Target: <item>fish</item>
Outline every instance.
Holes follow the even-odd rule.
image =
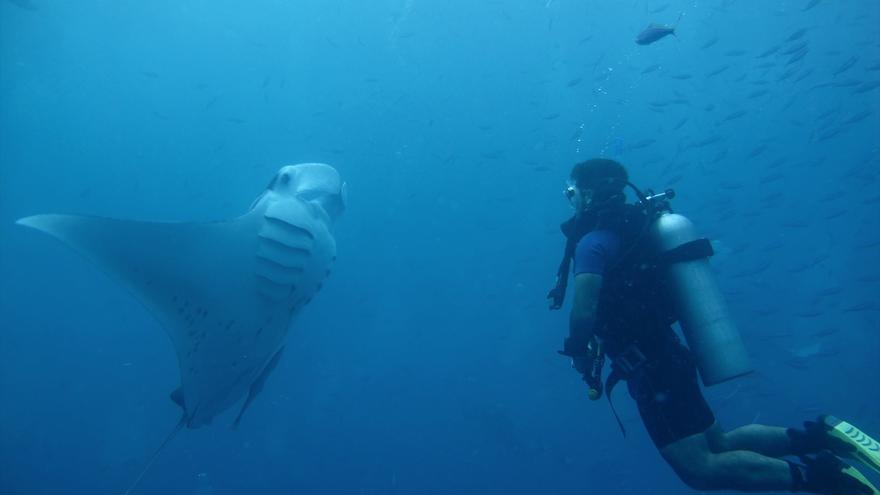
[[[809,47],[807,41],[802,41],[802,42],[795,44],[784,50],[779,53],[782,55],[790,55],[800,51]]]
[[[878,306],[876,302],[872,301],[865,301],[848,306],[842,310],[845,312],[856,312],[871,311],[880,310],[880,306]]]
[[[761,155],[762,154],[766,151],[767,147],[766,145],[762,144],[751,150],[747,156],[747,158],[754,158]]]
[[[748,95],[747,98],[751,99],[760,97],[765,95],[769,93],[769,90],[764,89],[760,89],[753,92]]]
[[[787,60],[785,65],[788,66],[797,62],[803,59],[810,51],[806,48],[792,54],[790,58]]]
[[[838,126],[827,130],[820,133],[818,137],[817,142],[825,141],[834,137],[844,130],[844,126]]]
[[[713,77],[722,73],[727,70],[730,66],[729,65],[725,65],[714,69],[706,74],[706,77]]]
[[[660,13],[666,10],[669,6],[669,4],[663,4],[659,6],[652,9],[649,9],[649,13],[655,14]]]
[[[39,10],[39,7],[30,0],[7,0],[12,4],[21,9],[30,11],[34,11]]]
[[[719,135],[713,135],[705,138],[693,144],[692,147],[696,148],[700,148],[708,146],[722,141],[724,139]]]
[[[678,80],[687,80],[692,78],[693,77],[691,74],[685,73],[680,73],[682,74],[677,74],[670,76],[672,78]]]
[[[707,49],[715,45],[719,40],[718,36],[711,38],[705,42],[699,47],[702,49]]]
[[[582,78],[578,77],[573,79],[572,79],[565,85],[568,87],[572,87],[576,86],[580,84],[582,80]]]
[[[813,69],[811,68],[807,68],[809,69],[806,69],[800,74],[791,82],[796,83],[801,81],[812,74],[813,73]]]
[[[641,72],[643,74],[647,74],[655,71],[660,68],[661,68],[661,64],[653,64],[644,68]]]
[[[841,217],[849,212],[848,211],[847,209],[838,209],[836,210],[830,211],[824,215],[822,216],[826,220],[830,220]]]
[[[203,108],[205,110],[209,110],[219,101],[220,97],[219,95],[213,97],[205,104]]]
[[[794,94],[790,96],[790,98],[783,105],[781,108],[781,111],[785,111],[792,107],[797,101],[797,94]]]
[[[685,124],[688,120],[688,118],[687,117],[683,117],[673,128],[673,130],[678,130],[685,125]]]
[[[778,181],[786,177],[786,175],[781,173],[773,173],[760,178],[759,183],[763,184],[767,184],[773,182]]]
[[[676,26],[661,24],[651,23],[636,36],[635,43],[639,45],[649,45],[669,35],[675,35]],[[683,14],[679,15],[678,21],[680,20]]]
[[[777,82],[782,81],[787,79],[796,73],[799,69],[799,67],[794,67],[788,69],[784,72],[779,75],[776,79]]]
[[[852,87],[861,85],[863,82],[857,79],[850,79],[842,81],[834,81],[829,84],[832,87],[838,88],[843,87]]]
[[[804,12],[809,10],[813,8],[820,3],[821,0],[810,0],[805,6],[802,10]]]
[[[801,28],[791,34],[786,40],[787,41],[795,41],[801,38],[807,33],[808,29],[809,28]]]
[[[832,74],[832,76],[836,76],[845,72],[855,65],[859,61],[859,57],[855,56],[851,56],[851,57],[841,64]]]
[[[631,144],[626,145],[623,149],[627,151],[641,149],[649,146],[655,143],[657,139],[650,138],[646,138]]]
[[[824,119],[833,115],[839,111],[839,107],[830,107],[830,108],[817,115],[816,119]]]
[[[113,277],[135,295],[161,323],[176,351],[182,384],[169,395],[181,411],[181,417],[126,493],[133,489],[168,443],[185,427],[191,429],[210,424],[215,417],[245,398],[236,425],[262,386],[283,348],[294,317],[319,292],[337,255],[332,226],[345,209],[345,185],[336,169],[326,164],[310,163],[282,167],[244,215],[226,221],[169,223],[133,221],[59,214],[40,214],[19,219],[16,224],[38,230],[63,242]]]
[[[768,164],[765,168],[769,169],[773,169],[777,168],[787,162],[787,158],[783,156],[784,157],[779,157],[772,162]]]
[[[852,91],[852,94],[862,94],[880,88],[880,81],[870,81],[861,84]]]
[[[738,110],[729,114],[723,118],[721,122],[726,122],[734,120],[742,117],[746,115],[748,111],[744,110]]]
[[[725,149],[717,153],[710,161],[711,165],[719,162],[724,159],[727,155],[729,150]]]
[[[782,46],[783,45],[774,45],[768,49],[758,55],[757,56],[756,58],[762,59],[774,54],[780,50]]]
[[[848,119],[842,122],[843,125],[849,125],[854,124],[860,122],[873,115],[873,111],[869,109],[864,109],[859,112],[855,114]]]

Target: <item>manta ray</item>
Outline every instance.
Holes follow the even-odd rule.
[[[200,223],[160,223],[57,214],[34,215],[20,219],[16,223],[45,232],[73,248],[132,291],[158,319],[169,336],[178,357],[181,383],[170,397],[182,410],[181,420],[156,451],[129,491],[136,485],[164,447],[182,427],[195,428],[209,423],[222,412],[245,398],[232,427],[236,427],[279,360],[294,317],[321,288],[335,258],[336,249],[332,226],[345,209],[345,184],[334,167],[316,162],[282,167],[246,213],[232,220]]]

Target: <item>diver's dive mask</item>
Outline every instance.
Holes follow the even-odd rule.
[[[585,190],[578,188],[576,184],[573,181],[569,180],[566,187],[563,191],[563,195],[567,198],[572,208],[578,213],[583,211],[590,205],[593,193],[592,190]]]

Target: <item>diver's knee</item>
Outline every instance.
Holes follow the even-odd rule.
[[[680,480],[693,490],[700,491],[706,491],[718,489],[718,482],[712,468],[711,460],[707,457],[702,459],[692,459],[686,462],[677,463],[672,465],[673,469],[678,476]]]

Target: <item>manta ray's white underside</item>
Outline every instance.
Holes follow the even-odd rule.
[[[326,165],[308,164],[285,167],[246,215],[227,221],[204,223],[159,223],[52,214],[26,217],[17,223],[45,232],[65,242],[131,289],[161,322],[172,340],[179,362],[182,388],[172,396],[184,409],[184,423],[191,428],[205,424],[251,392],[258,392],[266,375],[273,369],[294,315],[317,293],[335,258],[335,242],[330,230],[332,217],[317,199],[341,194],[341,183],[335,170]]]

